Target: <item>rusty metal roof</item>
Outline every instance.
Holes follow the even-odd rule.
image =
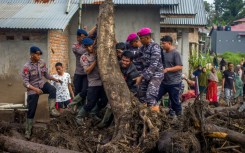
[[[70,7],[70,10],[68,14],[66,14],[67,1],[65,0],[55,0],[54,2],[46,3],[35,3],[31,0],[1,0],[0,3],[0,28],[5,28],[28,29],[59,29],[64,30],[67,26],[73,16],[78,9],[78,5],[77,0],[72,0]]]
[[[114,0],[112,1],[116,4],[131,4],[146,5],[178,5],[180,0]],[[100,4],[105,0],[83,0],[83,4]]]

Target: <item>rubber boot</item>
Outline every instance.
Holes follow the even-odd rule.
[[[86,102],[86,98],[82,98],[82,100],[76,104],[77,107],[76,112],[78,113],[80,109],[84,106]]]
[[[107,108],[103,118],[101,122],[96,126],[99,128],[103,128],[109,126],[110,122],[111,119],[113,114],[111,108]]]
[[[72,108],[77,104],[83,100],[82,96],[81,98],[79,94],[77,95],[73,98],[71,103],[68,104],[68,107]]]
[[[49,109],[50,115],[56,117],[60,116],[60,112],[56,109],[55,104],[56,106],[56,100],[54,99],[49,99]]]
[[[33,119],[27,119],[26,121],[26,125],[25,138],[28,140],[30,140],[32,132],[31,133],[33,124]]]
[[[98,106],[99,105],[95,105],[95,107],[91,110],[90,114],[91,116],[97,123],[101,121],[101,119],[98,114],[99,114],[100,110]]]
[[[76,115],[76,120],[77,124],[82,125],[83,125],[82,122],[84,118],[88,115],[88,112],[82,107],[79,111],[77,117]]]

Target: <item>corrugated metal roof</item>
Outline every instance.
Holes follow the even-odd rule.
[[[73,0],[70,6],[70,10],[68,14],[65,13],[67,5],[67,1],[65,0],[57,0],[51,3],[44,3],[34,4],[32,0],[1,0],[0,5],[0,28],[6,28],[29,29],[60,29],[64,30],[75,13],[78,9],[78,5],[77,0]]]
[[[0,4],[3,3],[14,4],[18,4],[16,3],[21,4],[38,4],[34,1],[36,0],[0,0]],[[53,1],[49,0],[51,1],[48,3],[57,4],[62,4],[67,3],[68,0],[51,0]],[[71,4],[78,4],[79,2],[79,0],[71,0]]]
[[[169,5],[163,6],[160,10],[160,14],[162,15],[171,14],[175,14],[173,15],[178,14],[184,15],[189,14],[196,14],[196,12],[194,7],[193,0],[181,0],[179,4],[180,5]]]
[[[176,5],[180,3],[178,2],[182,0],[114,0],[112,1],[116,4],[131,4],[146,5],[150,5],[148,4],[155,5]],[[105,1],[103,0],[83,0],[83,3],[86,4],[101,4],[101,2]]]
[[[159,22],[163,25],[201,25],[199,26],[207,25],[207,18],[205,9],[203,0],[192,0],[197,14],[196,14],[194,18],[161,18],[161,22]]]
[[[241,19],[234,21],[235,22],[245,22],[245,18],[241,18]]]

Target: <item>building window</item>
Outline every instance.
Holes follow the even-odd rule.
[[[14,40],[14,36],[6,36],[6,40]]]
[[[28,36],[22,36],[22,40],[26,40],[26,41],[30,40],[30,37]]]
[[[238,40],[238,42],[241,42],[241,40]]]

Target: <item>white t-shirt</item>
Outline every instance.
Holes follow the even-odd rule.
[[[51,81],[51,85],[53,85],[56,89],[56,102],[64,102],[71,99],[69,90],[68,85],[71,84],[71,79],[70,74],[66,73],[64,73],[63,76],[61,76],[57,74],[53,75],[53,77],[62,81],[63,82],[62,84],[57,82]]]

